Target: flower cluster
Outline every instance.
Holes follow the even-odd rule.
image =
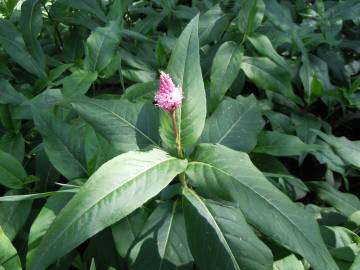
[[[165,111],[170,113],[174,111],[179,107],[181,106],[182,100],[183,99],[182,90],[180,86],[175,86],[169,74],[162,72],[161,71],[160,76],[160,82],[159,89],[156,94],[154,100],[156,105]]]

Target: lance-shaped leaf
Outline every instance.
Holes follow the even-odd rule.
[[[160,139],[158,129],[159,126],[158,111],[151,103],[137,102],[139,103],[132,103],[126,100],[103,100],[84,98],[72,102],[72,106],[80,115],[87,122],[99,133],[105,137],[118,151],[123,151],[123,152],[140,149],[150,145],[158,145]]]
[[[96,16],[96,17],[104,22],[107,22],[107,19],[104,13],[96,0],[79,0],[75,1],[69,0],[59,0],[58,2],[76,9],[79,9],[90,13]]]
[[[294,156],[317,150],[319,146],[311,144],[306,144],[302,141],[297,136],[291,135],[286,134],[275,131],[264,131],[259,135],[256,149],[255,147],[254,152],[259,153],[264,153],[275,156]]]
[[[238,26],[241,32],[245,35],[251,35],[261,24],[262,20],[264,16],[265,6],[263,0],[245,0],[241,2],[241,5],[238,17]]]
[[[330,135],[327,134],[317,130],[312,130],[312,131],[329,144],[342,159],[347,162],[359,168],[360,168],[360,143],[357,143],[350,140],[345,137],[337,137]]]
[[[0,202],[0,225],[7,236],[11,241],[13,240],[24,225],[29,215],[31,210],[32,204],[31,202],[18,201],[14,202]],[[8,196],[18,195],[21,192],[12,190],[4,194]]]
[[[274,62],[280,66],[286,71],[290,71],[290,75],[292,73],[289,65],[282,56],[278,54],[276,50],[274,48],[270,40],[266,35],[258,34],[252,34],[254,35],[248,37],[249,40],[255,48],[260,54],[269,58]]]
[[[146,222],[142,231],[138,237],[138,240],[130,252],[131,270],[138,270],[147,269],[150,270],[168,270],[172,269],[187,270],[193,270],[192,257],[187,242],[185,228],[184,217],[178,206],[179,206],[179,201],[173,202],[160,203],[158,206],[150,216]]]
[[[306,183],[311,189],[315,191],[319,198],[334,207],[347,216],[349,216],[355,212],[360,210],[360,202],[359,198],[355,195],[350,193],[341,192],[336,189],[326,182],[315,181],[311,182]]]
[[[0,43],[8,54],[12,57],[13,60],[27,71],[41,78],[46,80],[47,76],[44,70],[41,66],[28,51],[25,45],[24,40],[22,36],[16,28],[10,21],[6,20],[0,20]]]
[[[190,22],[183,31],[177,41],[169,62],[167,70],[174,80],[174,84],[182,86],[184,98],[181,109],[177,109],[177,122],[180,133],[181,141],[182,145],[186,147],[195,143],[200,136],[205,123],[206,113],[206,98],[200,63],[199,50],[198,23],[199,17],[197,16],[190,21]],[[160,114],[161,120],[160,135],[167,146],[174,147],[175,141],[171,119],[167,113],[163,112]]]
[[[249,79],[256,85],[260,88],[282,94],[286,97],[295,102],[301,102],[297,96],[295,95],[291,86],[291,80],[288,72],[269,59],[265,57],[243,57],[243,61],[241,63],[241,67],[244,72]]]
[[[25,96],[19,92],[17,92],[7,80],[1,79],[0,80],[0,86],[1,90],[0,95],[0,104],[9,104],[18,105],[27,100]]]
[[[214,113],[207,119],[203,133],[199,141],[209,143],[216,143],[224,145],[234,149],[249,152],[253,149],[257,142],[256,138],[265,124],[258,109],[257,104],[257,100],[252,95],[240,101],[232,99],[227,99],[223,100]]]
[[[92,71],[96,71],[100,72],[109,65],[113,58],[115,54],[117,48],[120,42],[121,33],[120,32],[120,25],[119,21],[111,21],[107,26],[103,27],[99,27],[94,30],[89,37],[86,42],[85,51],[85,58],[84,63],[85,69]]]
[[[198,146],[186,171],[192,185],[203,194],[212,197],[235,202],[245,215],[247,221],[253,225],[266,235],[291,250],[300,254],[308,261],[309,261],[315,270],[339,270],[327,249],[321,237],[319,228],[313,216],[294,203],[285,195],[271,184],[257,168],[252,163],[246,153],[235,151],[220,145],[214,145],[204,144]]]
[[[85,156],[84,131],[77,126],[69,124],[51,115],[51,112],[47,111],[39,111],[35,103],[32,107],[32,111],[37,130],[40,132],[43,137],[45,150],[47,155],[53,166],[69,180],[79,177],[86,176],[88,173]]]
[[[26,257],[26,263],[28,267],[43,237],[46,233],[58,214],[65,206],[68,203],[75,193],[69,192],[64,192],[66,193],[59,194],[55,196],[50,197],[37,216],[31,226],[30,233],[29,231],[28,247]]]
[[[115,246],[118,253],[121,257],[126,258],[130,249],[134,244],[136,239],[140,233],[148,217],[147,211],[143,208],[140,208],[135,211],[118,222],[114,224],[111,228]]]
[[[158,149],[155,149],[148,152],[130,152],[117,156],[100,167],[79,190],[79,191],[59,214],[44,237],[31,262],[29,270],[40,270],[44,269],[55,260],[68,252],[95,234],[123,218],[139,207],[151,198],[158,194],[163,188],[167,186],[174,177],[185,169],[187,165],[187,161],[177,159]]]
[[[31,54],[34,58],[39,66],[45,71],[45,63],[46,65],[45,55],[37,38],[37,37],[41,31],[42,25],[43,25],[41,5],[39,0],[28,0],[23,2],[21,6],[21,10],[20,25],[24,40]]]
[[[243,269],[252,270],[271,270],[273,261],[272,254],[269,248],[259,240],[246,221],[240,210],[240,209],[213,201],[203,199],[190,189],[184,189],[183,196],[183,203],[188,239],[191,251],[197,264],[201,269],[214,270],[220,269],[235,270]]]
[[[215,56],[212,64],[210,81],[211,79],[210,90],[210,110],[213,111],[220,102],[236,78],[240,70],[241,59],[243,55],[243,51],[239,45],[233,41],[229,41],[222,44],[219,48]]]
[[[9,154],[0,150],[0,185],[1,185],[14,189],[20,189],[24,187],[26,178],[27,178],[27,174],[25,170],[22,166],[21,164],[16,158]]]
[[[18,256],[18,254],[11,242],[5,234],[1,227],[0,228],[0,269],[18,270],[22,269],[20,260]]]

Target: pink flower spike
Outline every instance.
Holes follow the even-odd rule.
[[[174,111],[179,107],[181,106],[182,100],[183,99],[182,90],[180,86],[175,86],[169,74],[165,73],[161,71],[160,74],[160,83],[159,88],[155,96],[154,100],[156,105],[165,111],[170,113]]]

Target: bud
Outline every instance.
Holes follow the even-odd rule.
[[[182,100],[183,99],[182,90],[180,86],[175,86],[169,74],[162,72],[161,71],[160,76],[160,83],[159,88],[155,96],[154,100],[156,105],[165,111],[170,113],[174,111],[179,107],[181,106]]]

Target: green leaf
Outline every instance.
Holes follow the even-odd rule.
[[[20,270],[22,269],[20,260],[17,252],[13,245],[4,232],[0,226],[0,267],[3,267],[3,269],[16,270]]]
[[[63,80],[63,88],[62,92],[65,97],[69,97],[82,95],[86,93],[94,81],[96,81],[98,75],[96,71],[92,72],[87,70],[77,70],[74,72],[69,76],[64,79]]]
[[[132,150],[142,149],[150,145],[158,145],[159,140],[158,125],[158,110],[150,103],[139,102],[137,103],[132,103],[125,100],[102,100],[96,99],[84,98],[72,102],[73,107],[85,121],[86,121],[98,132],[102,135],[119,151],[123,151],[124,152]]]
[[[140,208],[113,225],[111,227],[114,240],[117,251],[121,257],[126,258],[130,249],[133,245],[136,239],[140,233],[148,217],[147,213],[144,209]]]
[[[310,145],[306,144],[300,140],[297,136],[289,135],[282,133],[274,131],[263,131],[258,137],[258,142],[253,152],[260,153],[264,153],[275,156],[295,156],[314,151],[318,149],[317,145]]]
[[[4,0],[0,2],[0,13],[8,19],[11,17],[14,10],[19,1],[20,0]]]
[[[193,145],[197,141],[201,134],[205,123],[206,113],[206,98],[203,80],[201,72],[199,52],[198,25],[199,16],[195,16],[190,22],[183,31],[177,41],[169,62],[167,70],[173,78],[176,85],[180,85],[183,90],[184,99],[181,108],[177,110],[177,122],[180,133],[181,144],[185,147]],[[160,131],[161,137],[166,145],[170,147],[175,147],[175,139],[170,116],[163,111],[160,115]]]
[[[359,252],[355,259],[349,270],[356,270],[360,269],[360,254]]]
[[[287,34],[292,32],[293,30],[297,28],[297,26],[293,21],[291,13],[288,7],[288,6],[280,4],[277,0],[263,0],[266,7],[265,15],[273,25],[274,25],[281,30],[287,33]]]
[[[245,216],[247,221],[263,233],[289,249],[300,254],[308,261],[309,261],[315,270],[339,270],[329,253],[320,235],[319,228],[312,215],[293,202],[285,195],[272,185],[263,175],[251,162],[247,154],[229,149],[223,146],[203,144],[197,147],[192,158],[193,161],[189,163],[186,173],[190,177],[190,182],[195,189],[210,197],[224,200],[233,201],[242,211]]]
[[[6,186],[6,187],[14,189],[21,189],[24,187],[25,183],[24,183],[27,177],[27,174],[20,162],[11,155],[7,153],[0,150],[0,185]]]
[[[358,197],[353,194],[341,192],[334,188],[329,183],[325,182],[305,182],[311,189],[315,191],[319,198],[337,209],[342,213],[348,216],[357,211],[360,210],[360,201]]]
[[[19,32],[11,22],[6,20],[0,20],[0,43],[8,54],[12,57],[13,60],[27,71],[41,78],[46,80],[47,76],[43,68],[39,64],[31,55],[26,48],[24,40],[22,36]]]
[[[185,169],[187,164],[186,160],[179,160],[166,154],[166,153],[160,150],[155,149],[148,152],[130,152],[117,156],[100,167],[79,190],[79,191],[59,214],[44,237],[29,267],[30,270],[39,270],[44,269],[56,259],[62,256],[98,232],[125,217],[161,191],[174,177]]]
[[[209,143],[218,143],[234,149],[249,152],[255,147],[257,141],[257,137],[264,125],[264,122],[258,109],[257,99],[253,96],[250,96],[239,101],[228,98],[222,101],[215,112],[207,119],[203,133],[199,141]]]
[[[240,46],[236,43],[232,41],[228,41],[223,43],[219,48],[215,56],[212,64],[210,80],[211,81],[210,88],[210,111],[213,111],[216,107],[221,101],[232,84],[236,78],[240,70],[240,65],[243,54],[243,51]]]
[[[65,206],[70,200],[74,194],[73,192],[66,192],[66,191],[61,193],[54,196],[50,197],[45,204],[41,209],[39,213],[33,222],[30,229],[29,236],[28,244],[28,248],[26,256],[26,263],[28,267],[42,239],[59,213]]]
[[[270,249],[260,241],[250,227],[246,222],[244,217],[239,209],[228,205],[200,198],[195,192],[189,189],[184,189],[183,194],[183,204],[189,245],[196,262],[200,269],[225,269],[229,270],[233,269],[262,270],[271,270],[273,261]]]
[[[349,1],[340,2],[333,6],[327,10],[326,11],[326,15],[329,19],[334,20],[339,19],[337,18],[344,20],[352,20],[358,18],[360,11],[360,3],[356,0],[347,0]]]
[[[20,26],[23,37],[29,51],[36,61],[39,66],[40,66],[43,71],[46,67],[46,62],[45,55],[37,38],[41,31],[43,23],[42,20],[42,12],[39,0],[27,0],[22,3],[21,8]]]
[[[120,42],[121,33],[120,32],[121,29],[119,21],[110,21],[108,25],[104,27],[99,27],[94,30],[88,38],[86,42],[85,49],[85,56],[84,65],[85,69],[92,71],[96,71],[100,72],[106,68],[110,63],[115,55],[117,49]]]
[[[305,270],[304,266],[303,265],[300,260],[297,259],[295,255],[291,255],[275,262],[274,261],[274,265],[273,270]]]
[[[31,200],[49,197],[50,196],[55,196],[59,194],[68,193],[76,193],[78,190],[78,188],[74,188],[72,189],[62,190],[45,192],[41,193],[26,194],[20,195],[12,195],[4,196],[0,197],[0,202],[11,202],[22,201]]]
[[[328,135],[320,131],[316,130],[312,130],[313,132],[319,136],[330,145],[341,158],[345,161],[355,166],[356,167],[360,168],[360,144],[354,142],[350,140],[345,137],[337,137],[330,135]]]
[[[240,11],[238,17],[238,26],[241,32],[246,36],[250,35],[260,26],[264,16],[265,9],[265,5],[263,1],[264,0],[245,0],[241,2]]]
[[[134,84],[127,88],[122,96],[122,98],[126,99],[129,101],[133,102],[137,102],[143,100],[153,100],[156,91],[159,87],[159,82],[157,81],[149,81],[151,82],[139,83]]]
[[[313,152],[314,155],[321,164],[326,164],[330,170],[344,174],[345,170],[344,169],[347,165],[345,161],[336,154],[333,150],[326,142],[320,140],[316,142],[319,146],[319,149],[315,152]]]
[[[38,109],[35,104],[32,108],[33,115],[37,130],[42,134],[46,153],[54,167],[68,179],[70,180],[79,177],[86,176],[88,173],[85,157],[84,130],[79,128],[78,126],[68,124],[54,116],[49,111],[45,112],[38,111]]]
[[[73,8],[82,10],[90,13],[94,15],[99,19],[104,22],[107,22],[107,19],[104,13],[101,9],[97,1],[95,0],[79,0],[75,1],[69,0],[58,0],[57,2],[68,6]]]
[[[219,39],[225,30],[229,22],[228,18],[220,8],[219,3],[208,10],[200,16],[199,21],[199,35],[200,45],[204,45]]]
[[[282,94],[284,96],[295,102],[302,103],[299,99],[293,92],[291,85],[291,81],[288,72],[269,59],[264,57],[243,57],[243,61],[241,63],[241,67],[244,72],[249,79],[260,88]]]
[[[184,217],[182,213],[179,209],[179,202],[175,201],[174,203],[170,202],[160,203],[150,216],[146,222],[142,231],[138,237],[138,241],[131,250],[130,255],[131,264],[130,269],[135,270],[149,269],[150,270],[168,270],[172,269],[189,270],[193,269],[192,261],[193,261],[187,242],[185,228]]]
[[[31,210],[32,205],[31,201],[30,203],[25,201],[21,202],[0,202],[0,225],[7,236],[11,240],[13,240],[24,225],[29,215]],[[16,195],[21,194],[17,191],[10,191],[5,194],[7,196]]]
[[[0,86],[1,90],[0,95],[0,104],[9,104],[18,105],[27,100],[25,96],[15,90],[12,86],[7,80],[1,79],[0,80]]]
[[[248,38],[251,43],[260,54],[267,57],[281,67],[291,75],[294,72],[291,72],[290,66],[282,56],[278,54],[276,50],[274,48],[270,40],[266,35],[258,34],[254,34],[248,37]]]
[[[1,150],[8,153],[17,159],[20,163],[22,162],[24,158],[25,146],[25,142],[23,137],[21,133],[16,134],[14,133],[5,133],[0,139],[0,150]]]

